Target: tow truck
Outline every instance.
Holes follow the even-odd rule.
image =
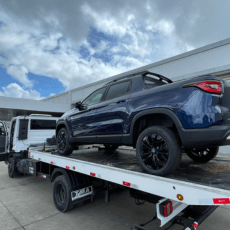
[[[141,169],[136,159],[134,150],[122,147],[114,151],[101,148],[84,149],[76,150],[69,156],[64,156],[59,154],[53,138],[48,138],[46,142],[42,143],[30,143],[26,150],[12,151],[10,147],[10,140],[7,136],[7,132],[2,129],[6,126],[1,121],[1,136],[5,137],[5,150],[1,154],[1,161],[5,161],[8,166],[8,173],[11,178],[27,175],[35,177],[40,177],[53,182],[53,198],[56,208],[61,212],[65,212],[82,205],[86,202],[93,202],[94,198],[100,193],[105,193],[105,202],[110,202],[110,194],[118,189],[125,188],[129,190],[131,197],[135,199],[136,204],[140,205],[145,201],[156,205],[156,215],[150,220],[144,223],[134,225],[134,229],[142,230],[147,229],[149,223],[158,218],[165,229],[169,229],[175,224],[182,225],[181,229],[188,230],[196,230],[200,226],[202,222],[212,214],[219,205],[230,205],[230,183],[229,176],[230,156],[226,154],[219,154],[216,158],[209,162],[204,164],[194,162],[184,154],[179,169],[172,174],[165,177],[156,176],[148,174]],[[27,126],[21,125],[29,136],[30,121]],[[22,136],[19,128],[18,133],[14,132],[19,140]],[[8,136],[12,135],[11,127]]]

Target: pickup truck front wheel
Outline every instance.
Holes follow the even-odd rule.
[[[219,147],[211,147],[207,148],[197,148],[189,149],[185,149],[185,151],[190,158],[196,162],[203,163],[205,163],[215,158],[219,151]]]
[[[69,142],[69,138],[68,133],[66,129],[67,128],[61,128],[58,133],[57,136],[56,140],[57,144],[58,152],[62,155],[68,155],[72,153],[73,152],[74,146]]]
[[[169,129],[165,127],[161,126],[153,126],[146,129],[139,135],[136,146],[136,155],[139,163],[144,170],[151,174],[162,176],[164,176],[172,172],[178,168],[181,161],[182,150],[178,140],[175,133]]]

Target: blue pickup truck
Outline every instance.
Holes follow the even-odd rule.
[[[108,83],[101,88],[95,91],[82,101],[77,102],[74,109],[66,113],[58,120],[56,128],[56,138],[59,153],[63,155],[70,155],[77,145],[88,144],[104,144],[107,149],[114,150],[122,145],[133,146],[136,150],[136,155],[139,163],[146,172],[156,175],[164,176],[172,172],[177,169],[181,161],[181,156],[184,151],[190,158],[197,162],[207,162],[212,159],[218,154],[219,146],[230,145],[230,83],[220,78],[209,75],[194,78],[175,82],[161,75],[147,71],[127,76]]]

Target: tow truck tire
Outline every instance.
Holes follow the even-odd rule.
[[[147,128],[139,135],[136,146],[136,156],[141,167],[147,172],[154,175],[165,176],[171,173],[176,170],[179,166],[181,161],[182,151],[179,141],[176,135],[173,131],[166,127],[162,126],[153,126],[148,128]]]
[[[10,178],[14,178],[14,168],[12,164],[12,160],[10,157],[8,165],[8,174]]]
[[[61,155],[69,155],[73,152],[74,148],[74,145],[69,142],[69,136],[67,131],[66,128],[61,128],[58,133],[56,138],[58,151]]]
[[[203,148],[185,149],[185,151],[190,158],[196,162],[203,163],[205,163],[211,160],[216,157],[219,151],[219,147],[210,147],[206,148]]]
[[[70,191],[71,186],[66,179],[67,178],[63,175],[57,177],[56,178],[53,185],[53,197],[54,203],[56,207],[59,211],[64,213],[65,212],[69,211],[74,208],[75,205],[73,203],[71,199],[71,189]]]

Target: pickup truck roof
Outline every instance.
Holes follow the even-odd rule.
[[[132,74],[118,78],[105,84],[106,85],[108,85],[112,83],[122,81],[127,79],[130,78],[140,75],[144,76],[148,75],[152,75],[158,78],[162,81],[163,80],[167,82],[168,83],[172,83],[174,82],[170,79],[162,75],[148,71],[149,70],[138,72],[137,73],[133,74]]]

